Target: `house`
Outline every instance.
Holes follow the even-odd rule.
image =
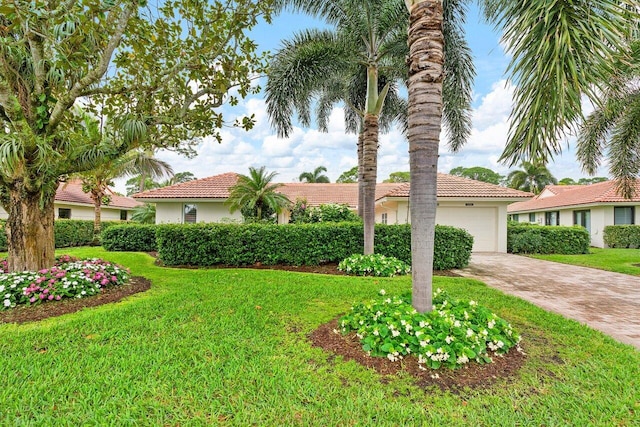
[[[54,204],[55,214],[55,219],[69,219],[90,220],[94,220],[94,203],[89,194],[82,192],[82,182],[78,180],[74,180],[60,183],[56,193]],[[113,193],[110,193],[111,201],[108,205],[102,205],[101,210],[101,217],[102,221],[120,220],[126,220],[130,219],[132,209],[142,204],[129,197],[120,196]],[[0,207],[0,219],[7,219],[8,215],[6,211]]]
[[[438,174],[438,205],[436,219],[438,224],[464,228],[474,236],[474,251],[489,251],[506,252],[507,205],[516,201],[532,198],[532,194],[469,179],[443,174]],[[226,203],[230,189],[237,181],[237,173],[227,173],[147,191],[133,195],[136,200],[156,204],[156,223],[222,222],[242,219],[240,212],[230,213]],[[345,204],[355,211],[358,203],[358,184],[287,183],[278,189],[291,200],[306,199],[308,207],[330,203]],[[409,204],[409,183],[381,183],[376,186],[376,222],[387,224],[401,224],[410,223]],[[289,223],[289,212],[285,211],[278,215],[278,223]]]
[[[606,181],[589,185],[573,185],[569,186],[555,185],[548,186],[537,196],[530,200],[516,203],[509,205],[508,212],[512,219],[521,222],[527,222],[545,225],[562,225],[567,226],[580,225],[586,228],[591,236],[591,245],[597,247],[604,247],[603,232],[606,225],[638,224],[640,220],[637,207],[640,206],[640,181],[636,182],[636,196],[628,200],[616,193],[616,181]]]

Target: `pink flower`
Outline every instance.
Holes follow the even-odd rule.
[[[103,286],[109,284],[109,280],[108,279],[104,279],[100,282]]]
[[[49,270],[47,269],[44,269],[37,271],[41,274],[45,274],[49,272]]]
[[[117,278],[116,276],[112,276],[111,279],[111,281],[116,282],[117,282]]]
[[[30,302],[33,303],[36,301],[36,297],[32,297],[31,299],[30,297]]]
[[[44,294],[40,294],[39,298],[42,300],[44,300],[46,298],[46,294],[42,293]]]
[[[55,298],[57,301],[61,300],[62,297],[60,295],[56,295],[58,296],[55,296]]]
[[[54,295],[49,295],[48,298],[48,300],[53,300],[54,299]]]

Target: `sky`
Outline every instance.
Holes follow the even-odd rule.
[[[222,144],[211,138],[205,138],[197,148],[198,155],[191,160],[172,152],[158,152],[157,157],[171,164],[175,172],[192,172],[198,179],[227,172],[247,174],[249,167],[266,166],[266,170],[278,172],[276,180],[280,182],[296,182],[301,173],[311,171],[321,165],[327,168],[327,175],[333,183],[343,172],[357,165],[356,148],[356,135],[345,133],[342,107],[336,108],[331,115],[328,133],[321,133],[315,127],[309,128],[296,127],[288,139],[279,138],[270,126],[263,94],[245,98],[237,107],[224,107],[225,118],[231,122],[236,117],[255,114],[256,126],[250,131],[229,127],[222,130]],[[445,136],[442,132],[438,170],[445,173],[458,166],[468,167],[479,166],[489,168],[505,176],[510,169],[497,161],[507,141],[513,89],[507,82],[505,72],[510,60],[500,43],[499,34],[483,21],[477,9],[473,6],[469,12],[466,27],[467,39],[472,50],[477,74],[474,85],[473,128],[470,138],[461,150],[454,154],[447,149]],[[322,23],[305,16],[286,13],[275,18],[271,24],[261,23],[251,33],[261,50],[275,52],[285,40],[301,29],[323,27]],[[409,171],[408,142],[398,129],[381,136],[378,158],[378,182],[386,179],[392,171]],[[574,141],[570,139],[565,143],[562,155],[556,157],[548,166],[557,180],[568,176],[575,179],[585,176],[575,158]],[[115,189],[124,193],[124,180],[117,180]],[[606,169],[601,169],[597,176],[607,176]],[[266,78],[257,83],[264,87]]]

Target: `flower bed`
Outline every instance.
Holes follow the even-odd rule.
[[[518,345],[520,337],[505,320],[473,301],[466,302],[452,299],[439,288],[434,295],[434,310],[428,313],[420,314],[413,308],[409,297],[384,297],[384,290],[379,291],[382,298],[367,303],[355,305],[350,312],[340,320],[340,327],[343,334],[355,332],[363,345],[363,349],[371,355],[387,357],[390,361],[397,361],[410,354],[416,355],[419,365],[436,369],[442,366],[457,368],[474,360],[480,364],[492,362],[491,355],[507,353],[510,348]]]
[[[405,275],[410,273],[411,269],[409,265],[394,257],[390,257],[379,254],[364,255],[360,254],[354,254],[340,262],[338,266],[339,270],[344,272],[349,275],[392,277],[396,275]]]
[[[122,285],[128,280],[129,274],[128,270],[115,264],[97,258],[82,260],[65,255],[57,258],[53,267],[35,272],[7,272],[7,265],[6,260],[0,261],[0,298],[2,302],[0,309],[9,309],[21,305],[32,305],[52,301],[59,301],[65,298],[80,298],[97,294],[105,287]]]

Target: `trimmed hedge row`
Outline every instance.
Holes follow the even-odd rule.
[[[608,248],[640,248],[640,225],[612,225],[610,226],[605,226],[603,236],[604,242]]]
[[[128,251],[149,252],[157,250],[156,239],[156,232],[157,226],[150,224],[127,224],[108,228],[103,230],[101,234],[101,242],[103,247],[109,251]]]
[[[54,226],[55,247],[59,248],[91,245],[93,242],[93,228],[94,222],[90,220],[59,219],[55,221]],[[0,232],[0,251],[7,251],[7,238],[5,233],[6,227],[6,219],[0,222],[0,228],[3,232]],[[120,221],[106,221],[101,223],[103,230],[122,224]]]
[[[584,227],[578,226],[566,227],[568,226],[543,226],[527,224],[528,225],[509,225],[507,236],[507,251],[511,253],[542,254],[585,254],[589,252],[590,237],[589,233]]]
[[[252,224],[247,225],[227,224],[159,225],[156,230],[158,257],[167,265],[186,265],[205,266],[221,264],[230,265],[250,265],[259,262],[264,264],[313,265],[328,262],[338,262],[355,253],[363,253],[363,240],[362,223],[317,224],[290,224],[286,225]],[[464,267],[469,263],[474,238],[464,230],[443,226],[436,226],[434,268],[440,270]],[[377,224],[375,252],[389,256],[393,256],[407,263],[411,263],[411,234],[409,225],[387,225]],[[113,228],[104,233],[103,243],[111,240],[106,233],[115,233],[118,228],[125,234],[132,231],[131,226]],[[126,237],[122,236],[119,240],[126,241]],[[125,250],[140,250],[130,247]]]

